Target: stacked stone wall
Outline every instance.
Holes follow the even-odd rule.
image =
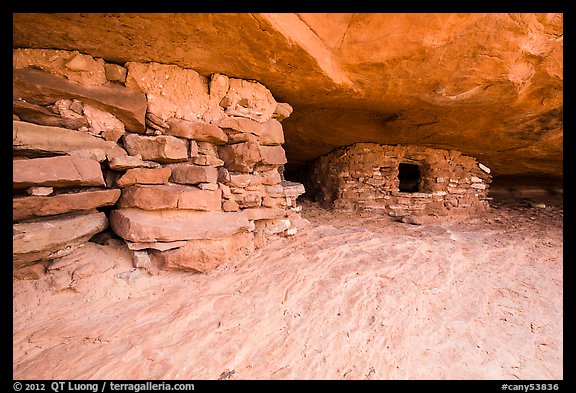
[[[305,191],[301,184],[285,181],[281,172],[286,161],[281,121],[290,115],[292,108],[286,103],[278,103],[268,89],[259,82],[232,78],[219,74],[204,76],[193,70],[157,63],[129,63],[118,65],[75,51],[15,49],[13,60],[13,219],[14,223],[13,256],[15,276],[29,278],[38,276],[67,255],[76,252],[99,233],[110,229],[131,251],[135,267],[139,269],[159,268],[207,272],[228,261],[243,258],[272,236],[294,234],[302,221],[295,199]]]

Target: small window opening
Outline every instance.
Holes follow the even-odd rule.
[[[399,163],[399,172],[398,176],[399,180],[399,192],[406,192],[410,193],[419,192],[420,174],[420,170],[418,165],[413,164]]]

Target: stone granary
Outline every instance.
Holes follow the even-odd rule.
[[[469,213],[477,209],[484,209],[489,206],[488,187],[491,181],[490,169],[472,157],[465,156],[454,150],[450,151],[414,146],[393,146],[368,143],[359,143],[348,147],[337,149],[333,152],[318,159],[308,171],[306,184],[310,192],[316,196],[316,200],[328,207],[360,209],[381,209],[391,216],[418,215],[430,214],[445,215],[449,212]]]

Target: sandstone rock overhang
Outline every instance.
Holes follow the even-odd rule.
[[[298,168],[339,147],[361,142],[388,144],[408,144],[459,151],[479,159],[493,169],[495,175],[537,174],[562,176],[563,130],[563,14],[481,14],[321,14],[93,14],[13,14],[13,46],[18,47],[71,49],[101,57],[108,62],[123,64],[130,61],[172,64],[194,69],[206,75],[215,72],[245,79],[255,79],[269,88],[275,97],[292,105],[295,111],[284,124],[288,170]]]

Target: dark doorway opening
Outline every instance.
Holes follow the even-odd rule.
[[[414,164],[400,163],[399,166],[399,172],[398,176],[399,180],[399,192],[408,192],[410,193],[419,192],[420,175],[420,171],[419,166]]]

